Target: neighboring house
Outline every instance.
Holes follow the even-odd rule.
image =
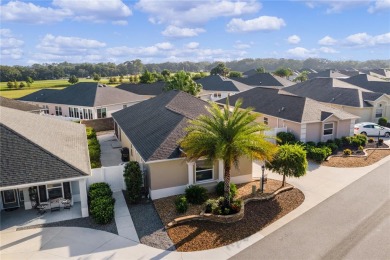
[[[85,126],[83,125],[20,111],[0,106],[1,117],[0,124],[1,137],[0,148],[1,159],[0,182],[0,209],[5,209],[21,207],[27,210],[42,202],[49,202],[53,199],[60,198],[70,199],[72,203],[81,202],[81,215],[85,218],[88,214],[86,180],[91,174]]]
[[[390,70],[388,69],[370,69],[366,70],[363,70],[361,71],[372,76],[383,79],[390,79]]]
[[[116,87],[117,89],[121,89],[135,94],[142,95],[152,96],[156,96],[163,93],[163,90],[165,86],[165,82],[163,81],[159,81],[152,83],[148,84],[138,83],[140,84],[135,84],[125,83],[121,84]]]
[[[44,113],[44,111],[41,107],[23,102],[3,97],[0,96],[0,106],[19,110],[27,112],[35,113],[36,114],[40,114]]]
[[[353,69],[348,69],[350,70],[345,69],[343,70],[338,70],[338,72],[349,77],[355,76],[361,74],[362,74],[359,70]]]
[[[294,134],[297,139],[303,142],[311,141],[316,142],[353,135],[355,121],[358,117],[344,111],[328,106],[309,98],[296,96],[276,88],[266,88],[258,87],[238,94],[229,98],[230,104],[233,105],[240,97],[243,101],[242,108],[253,107],[255,111],[261,114],[257,121],[267,125],[272,129],[283,129]],[[225,100],[218,101],[223,104]]]
[[[312,73],[308,74],[308,78],[310,79],[317,78],[334,78],[341,79],[350,77],[347,75],[345,75],[336,70],[333,70],[330,69],[322,71],[316,73]]]
[[[97,83],[91,82],[78,83],[61,90],[49,89],[43,89],[23,97],[18,100],[36,105],[38,105],[44,109],[47,114],[85,120],[111,117],[111,114],[128,106],[131,106],[151,97],[149,96],[139,95],[131,93],[118,89]]]
[[[186,160],[184,152],[179,148],[179,142],[186,134],[185,129],[188,125],[188,120],[194,119],[200,115],[208,113],[206,109],[209,103],[184,92],[172,90],[151,99],[114,113],[113,117],[115,124],[115,133],[122,146],[130,149],[130,160],[139,162],[146,177],[146,185],[152,200],[172,195],[184,193],[185,188],[189,185],[196,184],[212,189],[219,181],[223,180],[223,161],[208,162],[202,159],[192,163]],[[231,180],[235,183],[247,182],[252,180],[252,163],[250,159],[241,158],[239,170],[233,167],[231,174]]]
[[[356,122],[377,122],[380,117],[390,117],[390,96],[382,93],[374,92],[340,80],[331,78],[315,78],[283,89],[284,90],[295,95],[310,98],[326,104],[336,108],[338,108],[360,117]]]
[[[256,87],[276,87],[281,88],[293,85],[295,83],[287,79],[274,75],[270,73],[257,73],[247,77],[235,78],[236,81],[240,82],[249,86]]]
[[[373,92],[376,92],[390,95],[390,81],[385,80],[366,74],[360,74],[346,79],[342,79],[342,81],[344,81],[362,88]]]
[[[199,95],[200,99],[215,101],[240,92],[245,91],[252,88],[252,87],[234,80],[218,75],[212,75],[196,80],[196,83],[202,84],[202,90]]]

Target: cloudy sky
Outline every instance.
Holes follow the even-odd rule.
[[[144,62],[211,61],[222,61],[246,58],[287,58],[304,59],[310,57],[326,58],[333,60],[345,60],[390,59],[390,0],[328,1],[322,0],[306,1],[302,0],[268,1],[200,0],[196,1],[152,0],[129,1],[125,0],[21,0],[15,1],[0,0],[0,14],[1,22],[0,33],[1,65],[30,65],[35,63],[70,62],[113,62],[118,63],[139,58]]]

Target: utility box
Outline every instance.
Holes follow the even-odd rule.
[[[122,162],[128,162],[129,160],[129,148],[124,147],[124,148],[121,149],[121,156]]]

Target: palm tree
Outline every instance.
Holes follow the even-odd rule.
[[[296,82],[298,81],[303,82],[308,80],[308,72],[306,71],[301,72],[293,81]]]
[[[275,145],[265,140],[266,136],[262,134],[267,127],[262,124],[256,123],[255,120],[259,114],[251,112],[253,108],[248,108],[244,110],[241,109],[242,99],[237,100],[232,112],[229,109],[230,107],[228,99],[226,104],[222,110],[217,104],[213,103],[207,109],[210,115],[202,115],[195,119],[190,121],[190,125],[186,128],[187,134],[181,142],[181,146],[185,152],[189,160],[195,160],[204,157],[211,161],[218,159],[222,159],[224,163],[224,202],[226,206],[230,206],[230,173],[232,166],[238,167],[239,159],[244,156],[254,159],[265,160],[271,160],[277,149]]]
[[[164,90],[167,91],[172,90],[174,89],[183,91],[193,95],[196,96],[199,94],[202,88],[202,85],[197,83],[192,79],[190,74],[182,70],[178,72],[172,77],[167,81]]]

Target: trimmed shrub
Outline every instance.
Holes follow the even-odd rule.
[[[306,147],[315,147],[316,145],[316,143],[311,141],[310,141],[306,143]]]
[[[332,150],[328,147],[313,147],[309,146],[307,152],[307,156],[308,158],[313,160],[318,163],[320,163],[324,161],[330,154],[331,156]]]
[[[374,139],[373,138],[369,138],[368,141],[368,143],[373,143],[374,141]]]
[[[342,140],[338,138],[336,138],[335,137],[334,142],[338,147],[341,147],[342,145]]]
[[[286,132],[281,132],[277,133],[277,142],[280,146],[281,145],[288,143],[294,143],[296,142],[296,138],[295,138],[294,134]]]
[[[90,159],[91,168],[97,168],[101,167],[101,163],[100,158],[101,153],[100,144],[96,136],[96,133],[94,129],[90,127],[87,127],[86,130],[88,145],[88,147]]]
[[[360,140],[362,146],[365,146],[367,142],[367,136],[365,135],[359,134],[355,136],[354,137],[354,138]]]
[[[319,147],[323,147],[327,145],[327,143],[323,142],[318,142],[316,146]]]
[[[208,198],[207,189],[203,187],[196,185],[191,185],[185,189],[185,195],[189,203],[196,204],[201,204],[205,202]]]
[[[96,131],[91,127],[86,127],[87,139],[96,138]]]
[[[378,138],[378,145],[382,145],[384,141],[381,137],[379,140]]]
[[[134,161],[129,161],[125,166],[123,175],[127,189],[129,200],[132,203],[137,203],[141,198],[141,193],[143,181],[142,173],[138,162]]]
[[[217,198],[219,199],[210,199],[206,201],[205,206],[205,213],[211,213],[217,215],[226,215],[238,213],[241,209],[243,202],[240,200],[236,200],[231,203],[230,207],[225,207],[224,202],[224,198],[222,197]]]
[[[88,195],[91,202],[96,199],[98,198],[105,197],[110,197],[112,196],[112,192],[110,188],[111,187],[102,187],[100,188],[89,190]]]
[[[364,149],[364,147],[363,146],[359,146],[358,149],[359,151],[363,151]]]
[[[185,213],[187,211],[188,207],[188,203],[186,197],[182,195],[182,196],[177,197],[175,201],[175,206],[178,213]]]
[[[341,139],[343,147],[344,146],[349,146],[350,144],[350,137],[345,137],[344,135]]]
[[[351,144],[354,148],[358,148],[361,144],[361,141],[360,140],[356,138],[352,138],[351,140]]]
[[[100,197],[91,201],[90,208],[91,215],[96,222],[96,223],[101,224],[107,224],[111,222],[114,217],[114,199],[110,197]]]
[[[388,120],[387,118],[383,117],[382,117],[378,119],[378,124],[381,126],[387,126]]]
[[[224,196],[224,181],[222,181],[218,183],[215,189],[218,196]],[[230,183],[230,197],[232,200],[235,196],[237,192],[237,188],[235,184],[234,183]]]
[[[348,156],[352,154],[352,151],[349,149],[344,149],[343,152],[344,155]]]
[[[333,154],[337,153],[339,147],[334,143],[328,143],[326,146],[331,149],[332,153]]]
[[[241,210],[242,204],[243,202],[240,200],[235,200],[237,201],[233,201],[231,204],[231,210],[233,214],[236,213],[237,213]]]
[[[208,199],[205,204],[205,213],[211,213],[219,215],[221,214],[219,207],[219,201],[223,201],[223,199],[225,198],[221,197],[218,199]]]

